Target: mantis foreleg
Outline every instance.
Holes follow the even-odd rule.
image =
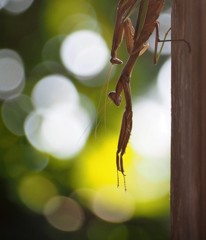
[[[120,0],[118,5],[114,32],[113,39],[112,43],[111,56],[110,62],[113,64],[122,64],[123,62],[117,56],[117,51],[122,42],[123,36],[124,38],[125,35],[128,52],[131,53],[134,43],[134,28],[133,28],[131,19],[129,17],[130,13],[132,10],[137,0]]]

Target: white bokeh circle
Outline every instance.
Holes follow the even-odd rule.
[[[67,36],[63,42],[61,48],[60,52],[62,61],[67,70],[76,76],[79,80],[91,78],[101,73],[101,72],[105,67],[108,61],[109,52],[106,44],[101,35],[95,32],[87,30],[82,30],[73,33]]]

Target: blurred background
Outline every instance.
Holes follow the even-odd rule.
[[[134,118],[131,138],[124,159],[127,189],[125,193],[123,179],[120,174],[120,185],[117,189],[115,156],[123,111],[125,106],[124,101],[118,109],[107,97],[108,92],[114,89],[123,66],[111,67],[109,62],[117,1],[77,0],[46,0],[42,1],[26,0],[0,0],[0,104],[1,109],[0,126],[0,239],[62,240],[66,239],[105,240],[127,240],[131,239],[152,240],[169,239],[169,218],[170,150],[170,44],[166,44],[157,66],[153,64],[154,35],[150,40],[150,49],[138,60],[131,79]],[[166,2],[160,20],[161,37],[170,28],[170,5]],[[128,56],[124,41],[119,51],[119,57],[125,62]],[[137,18],[134,11],[133,22]]]

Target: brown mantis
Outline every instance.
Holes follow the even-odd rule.
[[[172,41],[170,40],[165,40],[167,35],[170,30],[166,33],[164,41],[159,39],[159,24],[157,20],[162,9],[164,5],[164,0],[119,0],[117,11],[116,20],[113,38],[110,63],[115,64],[120,64],[123,62],[117,58],[117,50],[121,43],[124,35],[126,39],[127,48],[129,55],[129,57],[123,69],[120,77],[116,85],[115,91],[110,92],[108,96],[113,101],[115,105],[119,106],[121,103],[121,97],[122,91],[124,94],[126,105],[122,120],[122,123],[118,143],[116,154],[116,159],[117,175],[119,170],[123,174],[124,178],[125,190],[126,190],[125,176],[123,163],[123,159],[130,136],[132,128],[132,106],[130,84],[130,80],[133,69],[137,59],[148,49],[149,45],[148,40],[154,30],[156,30],[156,36],[154,56],[154,63],[158,62],[157,61],[157,52],[158,42]],[[130,16],[135,8],[138,3],[139,5],[139,10],[136,24],[135,29],[132,25],[132,22]],[[174,40],[177,41],[183,41],[188,44],[185,40],[179,39]],[[119,185],[119,176],[118,178],[118,187]]]

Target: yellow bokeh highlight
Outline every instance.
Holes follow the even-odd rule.
[[[141,174],[138,170],[139,164],[142,161],[146,161],[143,158],[137,162],[134,159],[128,169],[129,173],[127,177],[127,182],[128,190],[133,196],[136,200],[136,213],[137,215],[148,216],[152,216],[164,214],[168,214],[169,206],[169,194],[170,180],[168,176],[168,178],[161,181],[156,181],[146,177]]]
[[[26,206],[32,210],[41,214],[43,210],[45,205],[50,199],[58,194],[57,190],[55,186],[50,180],[43,176],[37,175],[30,175],[25,177],[21,180],[21,181],[19,185],[19,194],[21,199]]]
[[[117,188],[116,154],[118,135],[108,135],[103,137],[100,139],[92,139],[92,143],[82,152],[79,159],[78,159],[72,172],[73,174],[71,182],[73,187],[79,189],[87,189],[92,192],[89,196],[87,192],[81,192],[79,198],[83,200],[90,209],[95,212],[93,203],[96,202],[95,205],[101,211],[105,208],[105,216],[102,212],[103,219],[109,221],[118,221],[116,220],[109,220],[110,216],[110,205],[113,209],[113,201],[116,203],[117,209],[125,209],[118,204],[118,198],[115,197],[116,191],[122,194],[120,198],[125,195],[129,194],[132,198],[134,202],[134,214],[141,216],[152,216],[164,214],[168,214],[169,206],[169,184],[170,180],[169,178],[159,179],[152,179],[154,178],[144,176],[139,169],[141,161],[147,161],[143,157],[132,151],[130,144],[128,145],[126,154],[124,156],[124,167],[126,175],[125,179],[127,191],[124,190],[124,179],[121,173],[119,173],[120,186]],[[103,207],[101,210],[101,201],[103,201]],[[102,190],[108,188],[112,191]],[[104,192],[104,195],[99,193]],[[146,171],[150,171],[147,168]]]
[[[116,135],[114,136],[109,135],[100,139],[94,139],[93,141],[81,155],[79,161],[76,166],[77,169],[74,170],[75,174],[73,175],[74,181],[76,187],[85,188],[100,189],[98,188],[104,187],[108,185],[114,185],[114,190],[117,185],[116,155],[117,143],[118,138]],[[127,151],[124,157],[124,166],[126,174],[128,167],[131,163],[132,158],[133,154],[129,145]],[[121,187],[124,188],[124,185],[121,172],[119,175],[120,179]]]

